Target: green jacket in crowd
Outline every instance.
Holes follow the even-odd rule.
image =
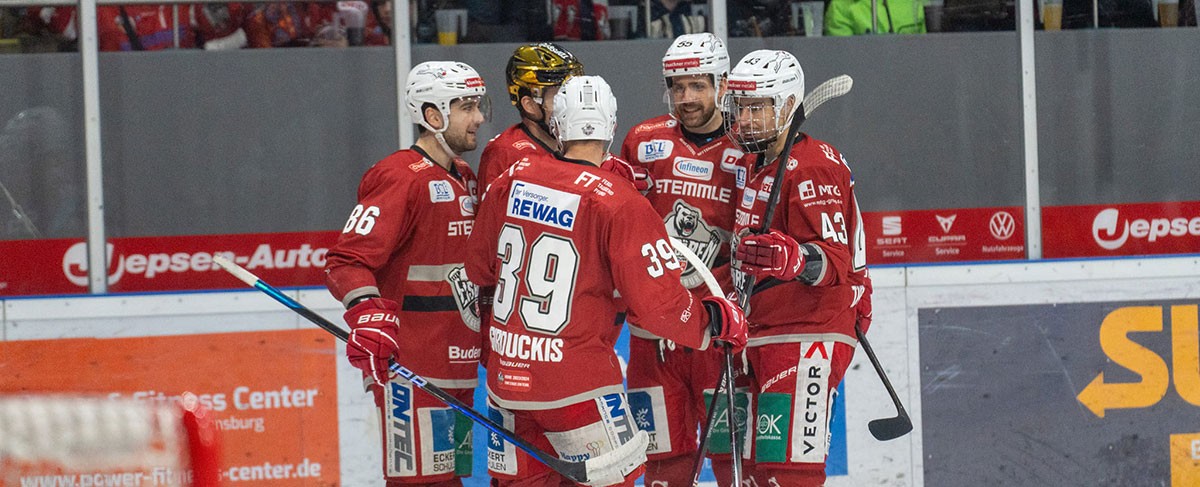
[[[875,31],[871,27],[871,0],[831,0],[825,13],[825,35],[842,36],[868,34]],[[878,4],[877,8],[878,32],[885,33],[918,34],[926,32],[925,18],[921,0],[876,0]]]

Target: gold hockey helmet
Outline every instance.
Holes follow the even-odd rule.
[[[566,78],[572,75],[584,75],[583,65],[574,55],[564,48],[554,43],[545,42],[541,43],[523,45],[517,48],[508,62],[506,70],[510,100],[513,105],[518,105],[521,96],[542,97],[542,88],[561,85]]]

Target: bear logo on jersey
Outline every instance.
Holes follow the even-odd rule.
[[[664,221],[668,234],[681,241],[701,259],[708,268],[712,267],[721,245],[729,240],[728,232],[722,229],[710,226],[704,221],[702,211],[689,205],[681,200],[676,200],[672,212],[667,215]],[[703,279],[692,266],[684,271],[681,280],[684,286],[690,289],[703,284]]]
[[[478,287],[467,278],[464,266],[455,266],[447,273],[446,280],[449,284],[456,304],[465,323],[472,331],[479,332],[481,321],[477,311]]]

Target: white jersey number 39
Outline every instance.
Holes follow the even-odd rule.
[[[524,232],[521,227],[509,224],[500,231],[497,253],[502,262],[493,308],[493,317],[500,323],[507,323],[517,305],[516,295],[523,276],[528,294],[520,299],[519,314],[527,329],[553,334],[557,334],[568,322],[573,294],[577,276],[579,255],[572,240],[543,232],[527,249]],[[526,252],[528,257],[526,270]]]

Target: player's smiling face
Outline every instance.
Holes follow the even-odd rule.
[[[669,95],[674,116],[684,127],[690,129],[700,127],[711,121],[716,112],[716,94],[711,75],[703,74],[670,77]]]
[[[450,124],[444,135],[447,144],[451,149],[460,154],[471,151],[477,148],[478,142],[477,132],[481,124],[486,120],[488,111],[487,98],[475,96],[456,100],[451,103],[450,110]]]

